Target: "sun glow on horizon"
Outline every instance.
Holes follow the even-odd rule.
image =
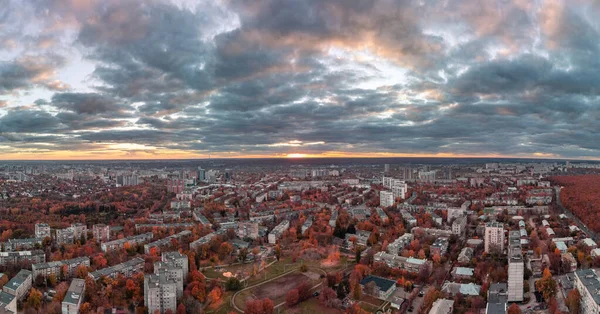
[[[303,158],[307,157],[307,154],[299,153],[291,153],[286,155],[286,158]]]

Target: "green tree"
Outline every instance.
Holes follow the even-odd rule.
[[[248,249],[246,248],[241,248],[238,253],[238,257],[239,261],[243,263],[247,258],[248,254]]]
[[[238,279],[234,277],[230,277],[226,282],[225,286],[228,291],[236,291],[240,289],[241,287],[241,283]]]
[[[362,255],[363,249],[360,247],[356,247],[355,255],[355,259],[356,263],[360,263],[361,257],[361,253]]]

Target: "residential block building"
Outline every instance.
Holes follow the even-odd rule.
[[[77,278],[73,279],[61,304],[62,314],[78,314],[81,305],[84,298],[85,288],[85,280]]]
[[[15,264],[26,261],[33,263],[41,263],[45,262],[45,253],[41,250],[33,250],[31,251],[4,252],[0,252],[0,265],[3,266],[13,264]]]
[[[46,223],[38,223],[36,224],[35,225],[35,236],[36,238],[40,238],[51,237],[51,230],[50,226]]]
[[[117,274],[122,274],[126,277],[129,277],[135,273],[143,271],[144,263],[144,259],[137,257],[133,259],[120,264],[105,268],[97,270],[93,272],[87,273],[91,278],[96,281],[104,276],[112,278],[116,278]]]
[[[90,267],[90,260],[88,256],[84,257],[79,257],[67,260],[49,262],[47,263],[42,263],[32,264],[33,279],[39,276],[46,278],[51,275],[57,276],[55,278],[70,278],[76,275],[76,271],[79,266],[82,265],[86,267]],[[62,272],[66,270],[65,274]]]
[[[488,222],[485,227],[484,248],[485,252],[488,253],[494,251],[501,253],[504,251],[504,244],[505,238],[504,231],[504,227],[501,223],[495,222]]]
[[[110,239],[110,226],[103,224],[95,224],[94,226],[93,224],[92,232],[94,239],[99,242],[108,242]]]
[[[8,282],[4,285],[3,290],[5,292],[15,296],[16,300],[22,300],[28,293],[32,286],[32,272],[28,270],[23,269]]]
[[[177,283],[175,279],[169,277],[167,273],[163,272],[159,272],[158,274],[149,274],[144,276],[144,291],[145,305],[147,308],[149,313],[153,313],[158,312],[162,314],[169,310],[174,313],[176,311],[177,289]]]
[[[283,232],[287,230],[288,229],[290,224],[288,220],[284,220],[271,231],[268,235],[268,242],[271,244],[275,244],[278,239],[282,236]]]
[[[154,233],[150,232],[145,233],[120,239],[102,243],[101,246],[101,250],[105,252],[124,248],[125,243],[129,243],[131,245],[136,245],[144,243],[149,241],[153,239],[153,234]]]

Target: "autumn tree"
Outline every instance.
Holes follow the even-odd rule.
[[[516,303],[512,303],[512,304],[508,309],[507,314],[520,314],[522,313],[520,308]]]
[[[424,295],[422,309],[424,309],[424,313],[428,312],[431,307],[436,300],[441,297],[441,292],[434,287],[430,287],[426,294]]]
[[[572,289],[568,294],[565,302],[568,308],[569,308],[569,312],[573,314],[577,314],[580,312],[580,308],[581,296],[577,289]]]
[[[276,257],[277,261],[279,261],[281,257],[282,254],[281,249],[279,245],[280,244],[277,244],[274,249],[274,253]]]
[[[34,309],[38,312],[41,307],[42,303],[42,293],[38,290],[34,288],[32,288],[27,299],[25,303],[29,307]]]
[[[290,307],[294,306],[295,305],[299,302],[299,293],[297,289],[293,289],[289,291],[286,296],[286,304]]]
[[[557,285],[556,281],[552,278],[552,274],[550,272],[548,268],[544,269],[542,278],[535,283],[537,290],[541,292],[544,298],[547,302],[554,297],[557,291]]]

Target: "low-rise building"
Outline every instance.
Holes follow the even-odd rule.
[[[474,268],[462,267],[455,267],[452,272],[453,279],[458,280],[466,280],[471,279],[474,275]]]
[[[271,244],[275,244],[280,237],[282,236],[283,232],[287,230],[289,227],[289,222],[288,220],[284,220],[271,231],[268,236],[268,242]]]
[[[4,291],[0,291],[0,313],[13,314],[17,314],[17,298],[13,295]]]
[[[446,294],[453,297],[460,293],[464,296],[476,296],[480,294],[481,286],[477,285],[473,283],[464,284],[460,283],[446,281],[442,286],[441,291]]]
[[[411,273],[419,273],[422,269],[431,269],[431,262],[424,259],[419,259],[411,257],[406,257],[395,255],[390,254],[383,252],[379,252],[374,255],[374,262],[385,263],[388,267],[401,269]]]
[[[449,242],[448,238],[446,238],[440,237],[442,238],[437,238],[430,247],[430,253],[432,257],[436,254],[440,254],[438,255],[442,256],[447,252],[449,244]]]
[[[363,291],[364,292],[377,298],[383,300],[385,300],[390,297],[392,293],[396,290],[396,282],[393,280],[371,275],[364,277],[360,282],[360,285]],[[372,288],[369,286],[373,286]]]
[[[125,243],[129,243],[131,245],[136,245],[144,243],[149,241],[153,239],[153,233],[151,232],[141,234],[120,239],[102,243],[101,246],[102,251],[106,252],[124,248]]]
[[[12,264],[16,264],[21,262],[40,263],[45,262],[45,255],[44,251],[40,250],[33,250],[31,251],[4,252],[0,252],[0,265],[3,266]]]
[[[452,233],[456,235],[461,235],[465,233],[467,222],[467,216],[463,216],[455,219],[452,224]]]
[[[71,281],[71,283],[63,300],[61,306],[62,310],[62,314],[78,314],[81,305],[84,298],[85,288],[85,280],[76,278]]]
[[[64,278],[69,278],[73,277],[76,273],[77,268],[81,265],[88,267],[90,266],[90,260],[88,256],[84,257],[79,257],[67,260],[49,262],[47,263],[42,263],[32,264],[33,279],[39,276],[46,278],[51,275],[55,275],[54,276],[59,279]],[[66,269],[66,273],[62,273],[65,271]]]
[[[193,250],[197,250],[201,245],[208,244],[213,237],[217,235],[214,233],[210,233],[206,235],[205,235],[194,241],[189,244],[191,249]]]
[[[565,253],[562,253],[561,256],[562,261],[563,265],[568,265],[569,269],[569,272],[573,272],[577,270],[577,261],[573,255],[569,252]]]
[[[32,272],[28,270],[22,269],[19,273],[8,282],[4,285],[3,290],[5,292],[15,296],[17,300],[22,300],[28,293],[32,286]]]
[[[405,234],[401,236],[388,245],[387,249],[388,253],[392,254],[393,255],[399,255],[399,254],[404,248],[410,244],[410,243],[414,238],[414,236],[410,233],[405,233]]]
[[[575,272],[575,287],[578,291],[581,297],[580,302],[580,314],[591,314],[600,313],[600,294],[597,292],[600,291],[600,278],[594,269],[583,269]]]
[[[176,239],[175,240],[190,236],[192,235],[191,231],[187,230],[185,230],[178,233],[150,243],[144,245],[144,250],[145,254],[149,254],[151,249],[155,248],[160,249],[166,247],[168,247],[172,245],[172,240]]]
[[[237,233],[238,237],[243,238],[257,239],[259,236],[259,227],[258,223],[254,222],[239,222],[238,225],[238,229]]]
[[[117,265],[112,266],[97,270],[93,272],[87,273],[91,278],[96,281],[104,276],[112,278],[116,278],[117,274],[122,274],[126,277],[129,277],[135,273],[143,271],[144,263],[144,259],[137,257],[133,259]]]
[[[439,299],[434,302],[430,311],[429,310],[429,314],[452,314],[453,310],[454,300],[443,299]]]
[[[458,258],[457,259],[458,262],[463,264],[470,263],[473,255],[473,249],[469,247],[464,247],[459,254]]]
[[[27,238],[23,239],[10,239],[4,243],[3,242],[5,251],[18,251],[23,250],[40,249],[42,246],[44,238]]]
[[[416,218],[413,217],[409,212],[405,210],[401,210],[400,213],[402,217],[406,224],[407,224],[410,226],[416,226],[417,222]]]

